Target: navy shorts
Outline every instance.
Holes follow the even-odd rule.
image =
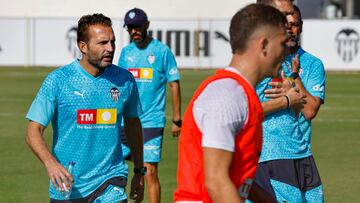
[[[98,188],[92,193],[86,197],[81,198],[77,199],[65,200],[60,200],[50,199],[50,203],[87,203],[108,202],[119,202],[126,203],[127,201],[127,197],[125,189],[127,183],[127,179],[123,177],[115,177],[110,179],[105,182]]]
[[[143,128],[144,149],[143,154],[144,162],[149,163],[156,163],[160,162],[161,158],[162,150],[162,145],[164,128]],[[122,150],[124,159],[129,160],[131,160],[130,150],[126,138],[125,133],[123,128],[121,131]]]
[[[324,198],[322,184],[313,156],[299,159],[279,160],[275,160],[259,163],[256,174],[255,180],[259,185],[276,198],[278,202],[303,202],[320,203],[324,202]]]

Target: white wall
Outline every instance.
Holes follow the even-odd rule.
[[[161,32],[163,42],[168,42],[176,56],[177,61],[180,67],[196,67],[203,68],[227,66],[231,56],[230,47],[227,41],[229,21],[232,15],[243,6],[256,1],[254,0],[228,0],[224,1],[214,0],[9,0],[0,0],[0,25],[1,29],[0,36],[0,65],[51,66],[58,66],[68,63],[77,55],[76,40],[76,32],[72,32],[71,28],[76,26],[78,18],[85,14],[100,12],[112,18],[117,41],[117,46],[114,63],[117,63],[121,48],[127,44],[129,40],[126,31],[121,27],[123,15],[129,9],[136,7],[143,8],[148,14],[151,23],[150,28],[154,33]],[[302,37],[303,48],[323,60],[326,70],[360,70],[360,20],[305,20]],[[176,35],[180,36],[177,40]]]
[[[144,9],[147,13],[150,19],[178,19],[229,18],[238,10],[249,3],[253,3],[257,0],[227,0],[223,1],[219,0],[0,0],[0,17],[79,17],[85,14],[98,13],[102,13],[113,18],[121,18],[125,15],[126,11],[134,7],[138,7]]]
[[[7,66],[11,65],[20,66],[60,66],[69,62],[80,56],[76,43],[76,34],[77,18],[42,18],[30,19],[10,18],[0,19],[0,27],[9,32],[0,32],[0,66]],[[228,34],[229,20],[195,20],[188,19],[182,20],[179,19],[175,20],[152,20],[149,31],[153,31],[155,38],[159,38],[158,32],[162,37],[161,41],[169,44],[176,57],[179,67],[196,67],[201,68],[218,67],[222,67],[226,66],[231,56],[230,46],[228,42]],[[122,26],[122,19],[115,18],[113,21],[113,27],[116,38],[116,49],[114,63],[117,64],[121,49],[129,43],[129,39],[127,31]]]
[[[76,31],[72,30],[77,24],[77,18],[0,18],[0,26],[4,31],[0,33],[0,66],[16,65],[23,66],[58,66],[69,63],[78,56],[76,41]],[[215,68],[227,66],[231,56],[230,46],[228,42],[228,35],[229,19],[205,19],[201,20],[195,19],[174,19],[172,20],[153,20],[150,26],[150,30],[155,38],[159,38],[158,33],[161,33],[161,41],[169,45],[176,57],[179,67],[192,68]],[[305,20],[302,35],[302,42],[303,48],[319,58],[323,61],[326,70],[360,70],[360,20],[336,20],[332,21],[322,20]],[[115,17],[113,27],[116,37],[116,48],[114,63],[117,64],[120,53],[122,47],[128,44],[129,38],[126,30],[122,28],[122,19]]]
[[[360,20],[305,20],[304,23],[302,37],[302,45],[306,51],[308,51],[319,58],[323,60],[324,65],[327,70],[360,70]]]

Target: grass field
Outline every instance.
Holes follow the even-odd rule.
[[[360,73],[327,73],[327,84],[326,101],[313,123],[312,149],[319,169],[324,186],[326,202],[360,202],[360,112]],[[25,144],[24,138],[27,121],[24,117],[30,104],[34,97],[45,75],[53,69],[45,68],[0,68],[0,199],[1,203],[15,202],[35,203],[48,202],[48,177],[44,167]],[[171,136],[168,125],[165,134],[163,149],[163,159],[160,165],[160,176],[162,187],[162,202],[172,202],[172,193],[175,188],[175,179],[177,159],[177,139]],[[214,72],[213,70],[200,71],[196,70],[181,70],[182,79],[181,83],[182,93],[182,107],[184,111],[194,90],[202,79]],[[46,130],[46,138],[51,144],[51,128]],[[171,113],[167,111],[168,124],[170,124]]]

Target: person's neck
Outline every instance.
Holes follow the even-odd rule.
[[[148,35],[146,35],[145,39],[142,41],[138,43],[135,43],[136,45],[139,49],[143,49],[147,47],[150,42],[151,42],[153,38]]]
[[[242,54],[233,54],[233,56],[229,66],[237,69],[252,85],[254,88],[261,80],[261,74],[258,70],[259,68],[255,63],[251,62],[255,60],[249,60],[250,56],[249,56],[245,54],[241,55]]]
[[[291,55],[297,53],[300,47],[301,46],[297,45],[295,46],[290,48],[289,51]]]
[[[99,76],[103,73],[105,69],[103,68],[98,68],[89,63],[88,61],[83,58],[82,58],[79,63],[80,63],[81,67],[87,72],[94,77],[98,77]]]

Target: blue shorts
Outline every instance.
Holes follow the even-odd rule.
[[[62,200],[60,200],[50,199],[50,203],[73,203],[92,202],[97,203],[106,202],[113,203],[123,202],[127,202],[127,197],[126,192],[125,190],[127,181],[126,178],[122,177],[115,177],[108,180],[104,183],[98,188],[96,190],[86,197],[78,199]]]
[[[143,128],[144,148],[143,154],[144,162],[149,163],[156,163],[160,162],[161,158],[162,150],[162,145],[164,128]],[[126,138],[125,133],[123,128],[121,131],[122,150],[124,159],[129,160],[131,159],[130,151]]]
[[[276,160],[259,163],[256,173],[255,182],[276,198],[278,202],[303,202],[320,203],[324,202],[324,198],[322,184],[313,156],[299,159],[280,160]]]

